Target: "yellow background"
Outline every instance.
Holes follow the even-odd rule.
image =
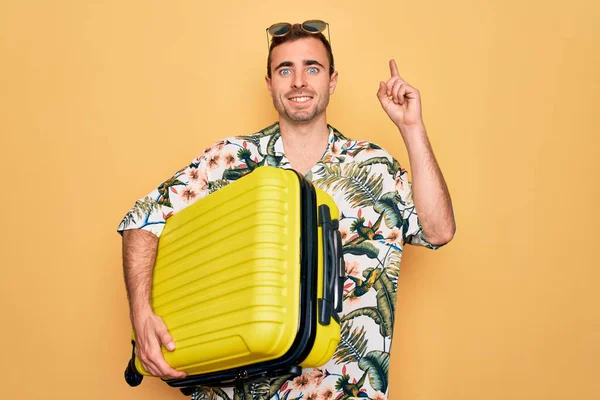
[[[568,399],[600,399],[600,320],[598,236],[600,211],[598,108],[600,104],[600,15],[597,1],[436,1],[323,1],[319,2],[243,1],[5,1],[0,1],[0,111],[2,191],[1,368],[0,399],[175,399],[184,397],[158,380],[146,379],[140,388],[128,388],[121,376],[130,352],[128,315],[120,261],[120,239],[114,229],[133,202],[187,163],[212,141],[227,135],[254,132],[277,118],[264,84],[267,44],[264,28],[274,22],[321,18],[331,23],[331,37],[340,79],[329,109],[329,121],[346,135],[379,143],[409,168],[403,142],[375,98],[378,82],[389,77],[388,58],[396,58],[402,76],[422,92],[425,122],[453,197],[458,228],[454,242],[437,252],[407,247],[401,274],[391,372],[392,400]]]

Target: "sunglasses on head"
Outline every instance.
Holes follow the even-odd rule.
[[[329,24],[321,20],[308,20],[303,22],[300,26],[305,32],[312,34],[318,34],[322,32],[327,28],[328,34],[328,40],[331,45]],[[272,25],[266,29],[267,33],[267,41],[269,45],[269,40],[268,36],[269,34],[273,37],[282,37],[288,34],[292,29],[293,25],[289,23],[284,22],[278,23]]]

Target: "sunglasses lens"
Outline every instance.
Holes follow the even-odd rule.
[[[324,31],[326,27],[326,23],[324,21],[318,20],[311,20],[303,23],[302,26],[306,31],[313,33],[318,33]]]
[[[273,36],[282,36],[288,33],[291,27],[291,24],[287,23],[278,23],[273,25],[268,29],[269,33]]]

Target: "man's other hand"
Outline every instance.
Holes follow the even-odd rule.
[[[169,351],[175,351],[175,344],[162,318],[153,313],[149,312],[143,315],[137,315],[133,317],[136,343],[136,354],[145,370],[154,376],[170,379],[181,379],[187,376],[186,372],[176,370],[167,364],[162,351],[162,345]]]

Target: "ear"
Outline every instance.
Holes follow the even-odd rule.
[[[329,89],[330,95],[334,93],[337,84],[338,76],[338,72],[337,70],[331,75],[330,80]]]
[[[266,74],[265,79],[265,80],[269,94],[272,98],[272,91],[271,80]]]

